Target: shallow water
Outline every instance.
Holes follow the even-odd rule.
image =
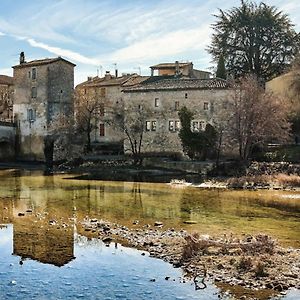
[[[78,225],[85,217],[102,219],[133,227],[133,220],[139,220],[139,227],[160,220],[165,227],[183,228],[192,231],[197,230],[205,234],[238,234],[264,232],[276,237],[284,245],[300,247],[300,204],[299,193],[294,192],[266,191],[251,192],[241,191],[202,190],[195,188],[178,188],[165,184],[161,184],[75,180],[66,175],[44,176],[39,172],[19,172],[7,170],[0,172],[0,224],[9,224],[0,230],[0,299],[151,299],[218,299],[218,289],[211,285],[203,291],[196,291],[191,283],[179,283],[180,271],[161,261],[141,255],[139,251],[122,247],[115,249],[113,244],[108,248],[100,241],[87,239]],[[66,228],[57,228],[48,224],[51,219],[66,223]],[[291,291],[285,299],[300,299],[299,292]],[[189,225],[183,223],[187,220],[192,220],[198,223]],[[19,212],[24,212],[26,216],[18,216]],[[170,276],[172,280],[165,280],[165,276]]]

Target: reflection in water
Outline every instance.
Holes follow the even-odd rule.
[[[52,225],[50,226],[41,226],[37,223],[15,222],[13,229],[13,254],[20,256],[22,260],[28,258],[44,263],[51,264],[60,267],[74,259],[74,232],[73,227],[62,229]]]

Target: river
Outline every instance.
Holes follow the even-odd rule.
[[[163,261],[141,255],[140,251],[112,244],[108,248],[100,240],[87,238],[84,232],[79,232],[77,225],[87,217],[101,219],[131,227],[148,225],[152,226],[157,221],[162,222],[165,228],[183,229],[211,235],[230,234],[241,235],[261,232],[272,235],[283,245],[300,248],[300,194],[292,191],[251,191],[205,190],[193,187],[172,186],[168,184],[82,180],[75,179],[70,175],[55,175],[45,176],[39,171],[1,170],[0,175],[0,253],[0,299],[141,299],[216,299],[220,296],[227,300],[226,292],[210,284],[205,291],[195,291],[192,282],[182,283],[182,273]],[[299,293],[291,291],[284,299],[299,299]],[[58,219],[65,227],[59,228],[49,224]],[[193,224],[185,224],[191,220]]]

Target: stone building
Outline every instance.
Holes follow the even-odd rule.
[[[3,121],[12,121],[13,117],[13,104],[14,90],[13,77],[8,76],[4,75],[0,75],[0,120]]]
[[[13,73],[15,93],[13,108],[15,121],[18,123],[19,151],[19,157],[23,159],[34,160],[45,160],[44,152],[45,144],[45,138],[49,133],[51,124],[56,121],[57,117],[61,114],[68,116],[73,117],[74,68],[76,65],[60,57],[37,60],[26,62],[23,51],[20,56],[20,64],[13,66]]]
[[[161,63],[150,67],[151,71],[151,76],[157,75],[160,76],[167,76],[165,75],[172,76],[178,76],[190,78],[205,79],[209,79],[211,75],[211,73],[210,72],[194,69],[193,64],[192,62],[179,63],[177,60],[175,63]]]
[[[193,131],[197,131],[204,130],[207,123],[213,124],[218,118],[219,112],[221,111],[228,100],[229,94],[226,81],[221,79],[197,79],[177,78],[176,76],[172,78],[166,78],[162,76],[154,76],[132,87],[124,87],[123,91],[124,95],[125,127],[128,119],[125,114],[134,114],[132,119],[141,118],[145,121],[145,130],[142,145],[142,152],[165,153],[182,153],[182,148],[178,133],[180,129],[180,121],[178,116],[178,112],[181,107],[185,106],[194,113],[194,118],[191,125]],[[128,140],[124,146],[128,148]]]
[[[129,74],[118,76],[118,74],[112,75],[107,71],[104,77],[89,77],[88,80],[76,86],[76,96],[81,104],[78,105],[83,105],[79,110],[83,110],[88,108],[93,109],[93,116],[91,122],[91,127],[90,140],[94,149],[104,152],[114,152],[114,148],[122,151],[123,147],[124,134],[122,124],[123,120],[117,120],[118,115],[123,116],[124,105],[123,102],[123,86],[132,86],[140,82],[149,78],[149,76],[140,76],[136,74]]]

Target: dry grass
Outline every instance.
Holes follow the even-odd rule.
[[[283,187],[300,187],[300,176],[295,174],[293,174],[289,175],[280,173],[281,174],[273,175],[265,175],[247,176],[235,177],[228,179],[227,184],[228,182],[228,187],[235,188],[246,188],[264,186],[270,186],[270,187],[275,184],[275,185]]]

